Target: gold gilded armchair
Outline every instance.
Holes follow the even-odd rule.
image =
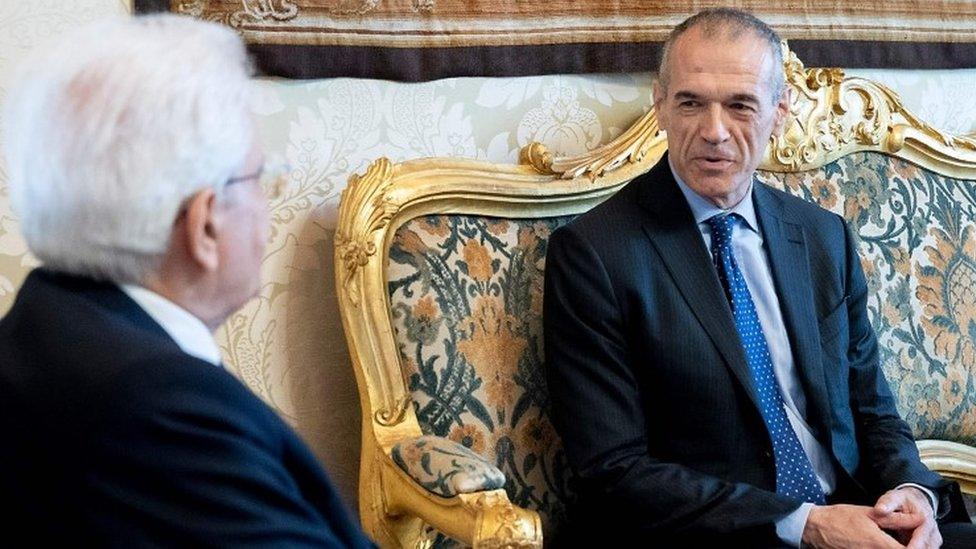
[[[567,463],[547,415],[547,399],[541,367],[541,302],[543,262],[549,232],[607,197],[620,185],[650,167],[661,155],[665,144],[653,128],[635,127],[631,157],[596,183],[588,177],[560,178],[527,165],[503,166],[466,160],[426,159],[393,165],[384,158],[375,162],[363,176],[353,177],[342,198],[336,244],[337,278],[342,316],[360,389],[363,414],[363,440],[360,481],[360,517],[367,531],[383,547],[417,547],[436,542],[426,524],[463,543],[479,547],[541,547],[543,530],[556,531],[569,492]]]
[[[542,365],[541,297],[546,243],[552,230],[607,198],[625,183],[650,168],[667,149],[652,110],[612,142],[581,157],[555,158],[537,143],[524,147],[520,165],[510,166],[440,157],[395,164],[380,158],[362,175],[353,177],[342,198],[336,244],[336,275],[342,319],[358,382],[363,413],[359,506],[363,527],[383,547],[431,547],[458,543],[480,547],[537,547],[557,537],[572,485],[561,445],[550,424]],[[792,116],[782,137],[773,139],[759,176],[765,181],[846,216],[857,236],[871,290],[870,313],[879,337],[885,369],[903,414],[920,438],[922,457],[932,469],[962,482],[965,492],[976,492],[976,388],[972,376],[976,363],[976,139],[945,135],[915,118],[887,88],[833,69],[805,69],[787,49],[786,73],[793,92]]]

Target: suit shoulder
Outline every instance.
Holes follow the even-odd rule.
[[[617,234],[629,227],[636,227],[635,220],[640,214],[640,207],[637,202],[638,186],[642,178],[638,178],[628,183],[606,200],[581,214],[565,225],[556,230],[553,236],[557,233],[573,233],[577,236],[587,240],[599,242],[602,237]]]
[[[843,217],[822,207],[815,203],[767,185],[763,184],[765,190],[782,203],[790,221],[800,223],[806,226],[820,230],[843,229]]]
[[[195,407],[198,412],[235,420],[241,419],[266,425],[270,422],[277,426],[278,416],[241,381],[222,367],[185,354],[169,353],[163,356],[149,358],[140,362],[131,363],[115,385],[115,389],[118,393],[117,404],[123,408],[141,407],[149,414],[170,410],[177,414]]]
[[[0,408],[22,421],[52,432],[64,432],[65,438],[84,439],[85,435],[118,423],[121,418],[153,406],[162,406],[167,395],[179,395],[186,402],[210,402],[209,409],[237,407],[257,411],[267,407],[238,380],[222,368],[187,354],[160,328],[149,329],[136,323],[127,315],[107,308],[103,302],[87,299],[87,294],[69,291],[57,286],[34,284],[23,288],[9,315],[0,322],[0,351],[6,359],[0,365]],[[107,292],[97,296],[117,299],[133,308],[119,292]]]

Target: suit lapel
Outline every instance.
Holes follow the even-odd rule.
[[[757,215],[767,250],[774,282],[792,350],[797,373],[802,382],[807,402],[806,419],[818,438],[829,448],[829,423],[830,411],[819,343],[820,339],[813,298],[806,243],[803,227],[788,221],[782,200],[763,184],[757,181],[754,185],[754,196]]]
[[[649,213],[643,223],[643,229],[668,270],[676,286],[733,373],[758,410],[759,402],[744,351],[737,338],[728,336],[737,332],[727,299],[693,216],[672,175],[665,156],[640,182],[639,201]]]

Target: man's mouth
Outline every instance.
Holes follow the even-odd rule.
[[[729,157],[723,156],[704,156],[696,158],[696,163],[702,168],[708,170],[723,170],[729,167],[733,164],[733,160]]]

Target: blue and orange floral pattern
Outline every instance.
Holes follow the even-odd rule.
[[[857,241],[869,288],[869,314],[878,336],[882,365],[898,403],[898,409],[920,439],[938,439],[976,445],[976,388],[973,381],[976,370],[976,182],[949,178],[896,158],[874,153],[851,154],[814,171],[788,174],[760,173],[761,180],[845,216]]]
[[[563,519],[569,491],[569,471],[561,444],[548,416],[548,395],[542,365],[542,298],[544,261],[550,232],[571,218],[517,220],[453,215],[419,217],[399,228],[391,244],[388,277],[393,320],[405,377],[423,433],[447,438],[484,457],[505,474],[505,489],[514,504],[540,512],[546,532],[552,532]]]
[[[504,486],[505,478],[503,473],[466,445],[439,436],[422,436],[398,442],[392,449],[392,458],[397,465],[428,491],[443,497],[450,497],[460,494],[499,489]]]

